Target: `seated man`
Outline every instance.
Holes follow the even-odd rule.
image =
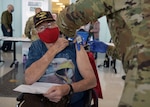
[[[35,82],[42,82],[57,83],[62,85],[54,86],[51,88],[44,94],[43,95],[25,94],[24,99],[25,100],[23,104],[22,103],[22,107],[25,107],[30,106],[30,107],[34,106],[39,107],[37,106],[44,105],[41,107],[83,107],[84,103],[82,100],[86,90],[90,89],[96,86],[96,78],[88,57],[88,56],[83,46],[80,46],[80,50],[78,50],[75,43],[69,43],[65,38],[61,37],[59,37],[59,30],[50,12],[46,12],[44,11],[39,13],[34,16],[34,21],[35,27],[38,33],[39,39],[39,40],[34,41],[31,45],[29,49],[28,59],[26,63],[25,78],[26,85],[27,84],[32,84]],[[70,102],[68,106],[64,105],[64,99],[69,95],[71,95]],[[39,103],[37,103],[33,100],[33,96],[37,98],[36,99],[40,98]],[[65,102],[66,103],[69,101]]]

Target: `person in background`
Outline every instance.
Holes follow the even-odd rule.
[[[87,53],[82,45],[80,46],[80,50],[77,49],[76,43],[70,42],[66,39],[62,37],[59,37],[59,29],[51,13],[46,11],[41,11],[43,12],[40,12],[34,16],[34,22],[39,38],[38,40],[32,42],[32,43],[29,49],[28,59],[26,63],[25,78],[25,83],[29,85],[30,85],[36,82],[44,82],[61,84],[62,85],[54,86],[47,91],[47,92],[42,95],[26,94],[24,96],[24,102],[22,107],[33,106],[34,106],[38,107],[32,103],[37,103],[31,98],[35,97],[42,100],[39,100],[39,104],[46,105],[42,107],[85,107],[84,104],[83,97],[85,93],[85,91],[92,88],[96,86],[96,78],[92,67],[89,60]],[[69,106],[63,106],[68,102],[63,102],[68,95],[72,97],[68,98],[71,100]],[[32,100],[33,101],[32,102],[28,100]]]
[[[100,22],[97,20],[94,22],[95,21],[91,22],[92,29],[89,30],[91,31],[89,31],[93,36],[93,40],[98,40],[99,42],[99,36],[100,26]],[[94,53],[94,58],[97,59],[97,52]]]
[[[57,18],[57,23],[62,33],[66,34],[70,37],[73,37],[76,30],[77,29],[89,22],[96,20],[101,17],[106,16],[108,22],[109,28],[115,48],[114,51],[111,51],[113,55],[110,56],[114,56],[113,57],[121,60],[123,64],[124,71],[126,72],[126,76],[125,83],[123,91],[118,107],[149,107],[150,105],[150,1],[148,0],[77,0],[77,1],[61,11]]]
[[[84,30],[88,32],[89,32],[89,30],[91,25],[90,21],[89,23],[83,26],[80,27],[82,28],[83,27]]]
[[[33,41],[39,38],[36,31],[34,24],[33,17],[35,16],[30,16],[32,17],[29,17],[26,23],[24,32],[25,36],[26,37],[27,37]],[[38,7],[39,8],[35,8],[35,14],[36,14],[42,11],[42,9]]]
[[[95,40],[99,40],[99,36],[100,26],[100,22],[98,20],[94,22],[93,21],[91,25],[93,26],[91,30],[90,28],[90,32],[93,33],[93,39]]]
[[[7,7],[7,10],[2,13],[1,18],[1,29],[3,33],[3,36],[12,37],[13,35],[13,31],[12,24],[13,18],[12,13],[14,10],[14,6],[11,4],[10,3]],[[12,42],[10,41],[4,41],[2,47],[1,46],[2,51],[6,52],[11,51],[13,50],[11,50],[12,46]]]

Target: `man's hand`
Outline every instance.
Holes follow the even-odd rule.
[[[69,44],[69,41],[67,39],[63,38],[58,38],[58,40],[53,44],[48,46],[48,48],[54,48],[52,49],[56,51],[56,53],[62,52],[60,51],[64,50]]]
[[[65,84],[64,85],[56,86],[51,87],[48,91],[46,91],[48,92],[43,95],[48,98],[50,101],[55,102],[59,102],[63,96],[67,95],[68,94],[70,89],[69,85]]]
[[[54,46],[57,51],[57,53],[61,52],[63,50],[69,45],[69,41],[67,39],[63,38],[58,38],[58,39],[54,44]]]
[[[7,32],[10,32],[11,30],[12,29],[7,29]]]

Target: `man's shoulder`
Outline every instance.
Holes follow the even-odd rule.
[[[33,40],[32,44],[42,44],[42,41],[39,39],[38,39],[34,41]]]
[[[2,12],[2,14],[6,14],[10,13],[6,10]]]
[[[69,44],[67,48],[65,49],[69,50],[73,51],[72,52],[76,50],[75,48],[75,44],[73,42],[69,42]]]
[[[28,18],[29,21],[33,21],[33,17],[35,16],[32,16]]]
[[[34,50],[34,52],[40,52],[40,53],[47,50],[46,46],[40,39],[36,39],[38,40],[33,41],[30,47],[30,50]]]
[[[39,39],[36,40],[32,42],[32,46],[35,47],[39,48],[44,46],[45,44]]]
[[[29,17],[27,21],[27,25],[32,25],[34,28],[34,22],[33,24],[34,20],[33,22],[33,16],[32,16],[30,17]]]
[[[34,16],[30,16],[29,19],[33,19]]]

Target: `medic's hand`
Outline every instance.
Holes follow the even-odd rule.
[[[77,36],[75,41],[76,43],[77,48],[80,52],[80,45],[83,45],[83,38],[81,36]]]

